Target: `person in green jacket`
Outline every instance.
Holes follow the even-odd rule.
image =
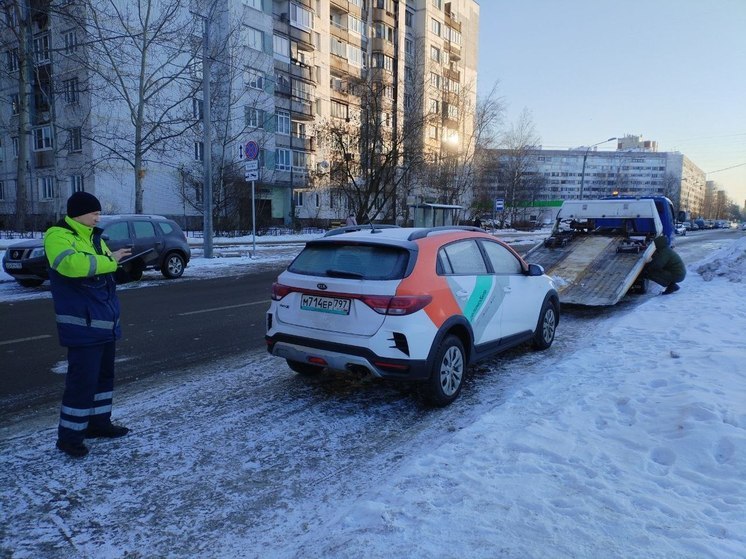
[[[651,280],[666,288],[662,294],[672,294],[680,289],[678,282],[683,281],[686,275],[686,266],[681,258],[669,245],[668,238],[664,235],[655,238],[654,242],[656,249],[651,260],[645,267],[643,271],[643,277]]]
[[[90,193],[76,192],[67,201],[67,216],[46,231],[44,245],[49,267],[49,275],[60,344],[67,348],[68,366],[58,428],[57,448],[70,456],[81,457],[88,453],[88,449],[83,442],[85,438],[100,437],[113,438],[125,435],[130,429],[111,423],[111,416],[114,376],[115,342],[121,335],[119,301],[116,292],[116,275],[120,267],[120,261],[130,255],[132,249],[124,248],[113,252],[109,250],[101,236],[103,231],[97,227],[100,217],[101,205],[98,199]]]

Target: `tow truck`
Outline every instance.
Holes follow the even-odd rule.
[[[671,200],[661,196],[645,198],[618,198],[587,200],[569,200],[564,202],[557,215],[551,234],[526,254],[526,259],[543,267],[546,274],[554,279],[562,303],[592,306],[611,306],[619,302],[631,288],[644,292],[644,281],[641,277],[642,270],[655,251],[654,238],[664,234],[673,246],[675,220]]]

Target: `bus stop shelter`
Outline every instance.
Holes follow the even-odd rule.
[[[431,227],[453,225],[459,222],[460,217],[460,213],[463,207],[459,205],[455,205],[428,203],[411,205],[414,224],[415,227]]]

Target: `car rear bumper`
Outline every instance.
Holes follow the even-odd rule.
[[[269,353],[275,356],[303,363],[318,365],[337,371],[360,372],[368,372],[380,378],[414,381],[426,380],[429,376],[429,368],[424,360],[395,359],[379,356],[365,348],[282,334],[271,335],[265,336]]]

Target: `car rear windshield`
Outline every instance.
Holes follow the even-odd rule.
[[[409,251],[399,247],[333,243],[308,245],[298,256],[288,268],[293,273],[308,275],[334,277],[349,277],[357,279],[378,280],[402,279],[406,271],[409,258]]]

